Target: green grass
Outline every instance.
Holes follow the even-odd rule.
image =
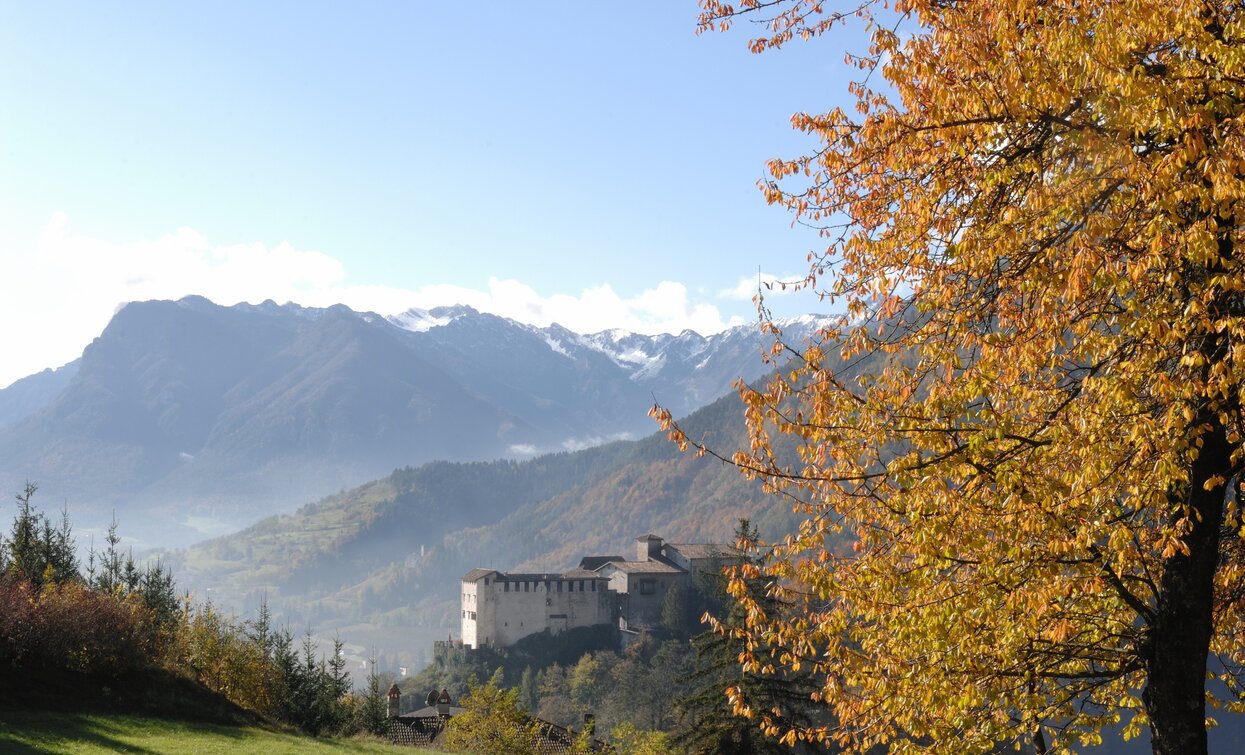
[[[16,755],[31,753],[64,753],[78,755],[113,753],[167,754],[280,755],[370,753],[435,755],[432,751],[394,746],[376,741],[319,739],[251,727],[242,727],[127,715],[84,714],[18,710],[0,708],[0,753]]]

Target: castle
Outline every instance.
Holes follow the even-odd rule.
[[[463,646],[474,648],[485,646],[505,647],[529,635],[545,631],[556,634],[571,628],[615,623],[627,634],[660,624],[663,601],[670,589],[680,582],[685,584],[701,571],[717,571],[738,557],[735,547],[722,544],[666,544],[661,537],[649,534],[637,538],[635,560],[612,555],[584,557],[576,568],[564,573],[507,573],[485,568],[472,569],[463,576],[461,595],[461,633]]]

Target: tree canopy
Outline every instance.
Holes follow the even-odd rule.
[[[896,751],[985,752],[1005,743],[1061,751],[1098,741],[1104,728],[1122,726],[1127,737],[1149,730],[1155,753],[1206,752],[1206,705],[1242,710],[1242,524],[1240,511],[1245,332],[1242,220],[1245,216],[1245,5],[1228,1],[1008,0],[985,3],[927,0],[833,5],[819,0],[702,0],[701,29],[726,29],[739,20],[761,21],[750,47],[758,53],[801,40],[818,43],[839,23],[863,23],[872,45],[847,59],[860,68],[855,110],[794,115],[792,124],[818,141],[808,155],[771,161],[761,190],[826,239],[803,284],[844,307],[848,316],[808,344],[776,344],[774,359],[793,357],[762,390],[742,386],[752,443],[732,459],[746,472],[799,502],[801,527],[774,547],[764,568],[784,602],[803,601],[795,617],[771,615],[740,586],[751,643],[783,646],[782,665],[817,672],[836,725],[774,731],[797,738],[830,739],[855,752],[886,743]],[[678,442],[693,442],[658,409]],[[792,462],[779,449],[792,441],[799,453]],[[866,356],[877,369],[853,369]]]

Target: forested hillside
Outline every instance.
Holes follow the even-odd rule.
[[[237,534],[204,543],[170,556],[181,582],[234,610],[252,610],[265,594],[279,616],[296,624],[309,620],[319,627],[350,627],[350,637],[380,641],[382,652],[421,658],[430,640],[458,633],[456,597],[460,575],[477,566],[558,570],[572,567],[583,554],[632,553],[634,537],[651,531],[673,541],[730,541],[738,517],[749,516],[768,536],[783,531],[791,522],[790,506],[745,480],[736,469],[713,458],[683,454],[660,433],[640,441],[616,443],[572,453],[553,454],[525,462],[435,463],[396,471],[388,477],[306,506],[292,515],[271,517]],[[723,448],[733,448],[745,439],[739,397],[730,394],[686,418],[687,429]],[[400,647],[389,638],[407,636]]]

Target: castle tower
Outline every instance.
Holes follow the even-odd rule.
[[[655,560],[661,556],[663,541],[661,537],[651,534],[647,534],[637,538],[636,561],[643,561]]]

